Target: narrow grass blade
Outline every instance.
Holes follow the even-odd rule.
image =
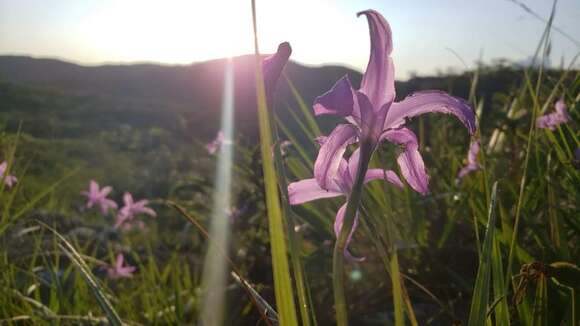
[[[296,88],[291,80],[284,74],[284,75],[293,95],[299,106],[304,117],[306,123],[310,129],[308,135],[313,136],[321,135],[322,133],[315,119],[311,110],[306,104],[304,100]]]
[[[236,281],[240,283],[248,295],[250,299],[260,314],[263,321],[268,325],[272,325],[272,316],[276,316],[276,320],[278,320],[277,314],[275,310],[251,287],[249,282],[242,277],[240,271],[226,253],[225,248],[218,248],[219,251],[224,257],[232,269],[232,275]],[[176,203],[169,201],[166,203],[175,209],[195,227],[199,230],[207,241],[212,241],[212,240],[207,230],[192,216],[182,207]]]
[[[395,325],[398,326],[402,326],[406,323],[404,322],[403,307],[403,297],[401,285],[401,277],[399,269],[398,257],[396,248],[393,248],[393,254],[391,255],[390,266],[391,274],[390,272],[392,286],[393,298],[394,305]]]
[[[289,201],[287,178],[283,163],[279,142],[274,147],[274,159],[281,196],[283,217],[286,223],[286,233],[288,236],[290,255],[297,293],[302,326],[310,326],[312,303],[310,299],[307,281],[301,257],[301,239],[295,231],[295,227],[298,225],[296,216],[290,206]],[[273,132],[277,135],[278,133],[275,127]]]
[[[11,217],[11,220],[7,220],[7,218],[2,218],[2,223],[0,226],[0,235],[5,231],[9,224],[17,219],[34,207],[34,205],[45,197],[53,192],[62,182],[75,174],[80,170],[80,168],[76,168],[58,180],[41,192],[35,196],[30,200]],[[8,216],[7,210],[5,210],[4,215]]]
[[[488,304],[491,281],[491,261],[495,228],[495,222],[496,216],[495,211],[497,192],[497,180],[493,185],[490,204],[489,208],[487,228],[482,249],[474,290],[472,295],[472,299],[468,322],[468,326],[481,326],[485,324]]]
[[[548,316],[547,318],[548,309],[547,300],[548,302],[547,287],[547,281],[546,277],[542,275],[539,278],[536,285],[536,291],[533,309],[531,325],[534,326],[548,326]]]
[[[496,324],[499,325],[509,326],[510,323],[507,294],[504,293],[505,288],[504,287],[505,282],[504,271],[500,247],[500,243],[497,234],[493,240],[493,245],[491,261],[492,267],[492,275],[494,296],[494,300],[499,300],[494,310]]]
[[[261,66],[261,59],[258,46],[257,21],[256,14],[256,5],[255,0],[252,0],[252,11],[254,34],[254,39],[256,66],[256,80],[258,115],[260,134],[260,142],[265,188],[267,212],[268,212],[269,228],[271,251],[274,279],[276,303],[282,325],[297,325],[296,310],[287,253],[287,247],[285,241],[284,226],[279,199],[278,188],[272,155],[272,132],[268,110]]]
[[[105,313],[110,324],[116,326],[124,325],[121,319],[105,294],[103,290],[99,285],[92,274],[90,269],[81,256],[75,249],[66,239],[66,238],[51,227],[37,220],[37,222],[52,233],[57,238],[59,247],[64,251],[74,264],[78,267],[81,274],[89,286],[99,305]]]

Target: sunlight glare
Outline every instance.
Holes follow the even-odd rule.
[[[202,296],[200,320],[200,325],[222,325],[225,306],[225,297],[228,266],[224,254],[227,254],[227,249],[229,245],[230,225],[230,219],[227,212],[230,205],[233,157],[233,144],[232,140],[234,127],[234,67],[233,60],[228,59],[225,66],[222,102],[222,119],[221,126],[224,136],[219,152],[213,201],[213,209],[209,232],[211,240],[205,257],[202,284]]]

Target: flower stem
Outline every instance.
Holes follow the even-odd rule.
[[[344,252],[349,233],[353,226],[357,210],[361,199],[364,180],[372,154],[373,144],[368,141],[362,141],[360,147],[360,157],[359,164],[355,181],[348,199],[347,206],[342,227],[334,248],[333,257],[333,285],[337,326],[344,326],[348,325],[348,318],[344,286],[345,275],[344,268]]]

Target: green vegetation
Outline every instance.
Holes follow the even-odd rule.
[[[463,166],[470,141],[458,122],[438,116],[425,116],[412,121],[431,180],[429,196],[423,197],[408,189],[401,191],[381,182],[370,183],[362,195],[361,224],[350,247],[355,254],[367,257],[364,263],[346,264],[346,294],[351,325],[395,324],[448,325],[455,323],[482,325],[486,319],[497,325],[573,325],[580,317],[578,273],[580,230],[580,171],[573,152],[579,145],[580,73],[572,70],[524,71],[502,66],[485,68],[458,76],[414,79],[396,86],[402,96],[410,90],[429,88],[441,89],[468,98],[478,112],[482,150],[479,157],[484,168],[456,183],[457,172]],[[184,106],[153,105],[141,98],[132,100],[88,94],[76,94],[4,82],[0,84],[0,121],[4,129],[0,139],[0,161],[6,160],[19,181],[15,188],[0,187],[0,324],[91,324],[123,322],[129,324],[181,324],[197,322],[203,257],[208,241],[202,231],[211,215],[215,157],[208,154],[203,146],[211,136],[208,131],[191,129]],[[242,212],[232,223],[232,238],[227,252],[239,277],[229,278],[226,324],[257,324],[270,304],[280,314],[279,303],[275,300],[265,188],[261,168],[266,149],[257,147],[254,135],[242,133],[236,138],[233,199]],[[293,291],[312,306],[294,311],[299,319],[310,315],[310,324],[328,325],[334,322],[332,283],[332,223],[341,198],[282,208],[282,216],[295,218],[295,243],[286,246],[299,260],[288,257],[292,277],[302,264],[305,289],[291,277]],[[311,95],[300,99],[282,91],[274,112],[281,138],[294,142],[273,164],[283,162],[286,174],[276,176],[282,184],[312,176],[312,164],[317,147],[309,135],[319,136],[334,120],[313,118],[309,110],[300,110],[299,103],[312,103]],[[143,218],[146,229],[126,231],[113,229],[113,216],[86,209],[80,191],[86,189],[91,178],[114,188],[111,198],[120,203],[124,190],[135,194],[136,198],[149,198],[158,218]],[[533,128],[535,117],[550,111],[561,96],[573,120],[552,131]],[[109,279],[106,271],[120,251],[137,271],[131,279]],[[397,148],[385,144],[370,164],[396,170]],[[176,203],[190,217],[186,218],[168,202]],[[268,323],[275,323],[274,311],[267,312]],[[294,82],[299,94],[303,94],[300,83]]]

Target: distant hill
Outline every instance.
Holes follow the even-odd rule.
[[[111,114],[108,123],[115,124],[115,119],[130,125],[146,123],[172,125],[180,124],[184,130],[170,130],[188,135],[194,139],[210,139],[219,127],[223,75],[225,60],[221,59],[187,65],[130,64],[118,65],[85,66],[52,59],[43,59],[21,56],[0,56],[0,81],[22,86],[31,89],[53,92],[82,106],[83,101],[87,102],[85,113],[87,117],[107,112]],[[236,130],[252,139],[257,136],[257,124],[253,67],[254,61],[253,56],[242,56],[234,58]],[[311,67],[291,62],[286,67],[285,73],[293,82],[306,104],[310,106],[315,97],[325,92],[343,75],[348,74],[356,87],[360,82],[361,76],[359,72],[340,66]],[[417,77],[404,82],[397,82],[397,97],[402,98],[414,90],[437,89],[448,91],[458,96],[467,97],[470,84],[469,73],[459,75],[434,77]],[[481,74],[478,84],[478,96],[485,98],[485,109],[491,104],[493,95],[507,90],[518,82],[522,73],[509,67],[501,67],[490,72]],[[280,81],[276,96],[276,107],[280,117],[291,130],[296,127],[287,110],[298,110],[298,105],[286,82]],[[37,112],[49,113],[52,108],[46,108]],[[26,130],[27,121],[22,121]]]
[[[64,95],[81,96],[96,96],[106,100],[111,106],[135,106],[142,105],[146,108],[157,107],[158,110],[178,113],[186,119],[190,128],[199,136],[205,137],[215,133],[219,123],[219,116],[225,59],[217,60],[188,65],[163,65],[143,64],[121,65],[83,66],[52,59],[39,59],[17,56],[0,56],[0,80],[37,89],[56,91]],[[254,59],[251,55],[234,58],[235,74],[235,99],[237,128],[250,136],[255,136],[256,126],[255,90],[253,72]],[[334,66],[318,67],[308,67],[290,62],[286,69],[286,73],[296,86],[307,103],[311,103],[315,96],[322,94],[339,78],[348,73],[354,83],[359,83],[361,73],[342,67]],[[286,83],[281,81],[277,99],[280,110],[287,110],[286,104],[297,107],[292,95]]]

